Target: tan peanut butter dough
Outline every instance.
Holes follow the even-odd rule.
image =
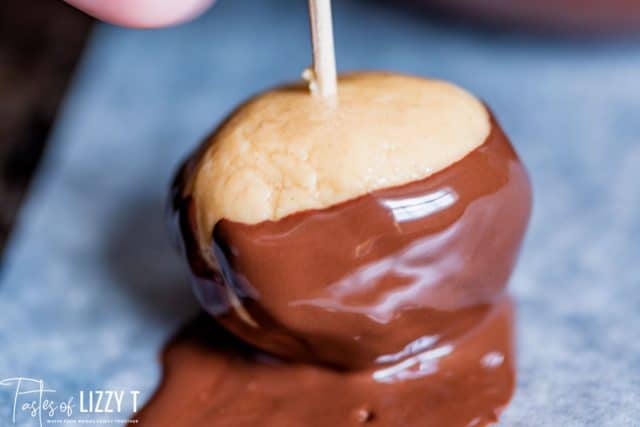
[[[300,211],[325,208],[376,190],[404,184],[427,177],[459,160],[482,144],[490,132],[489,113],[481,102],[463,89],[446,82],[390,73],[358,73],[339,77],[338,101],[332,102],[310,95],[306,85],[301,84],[277,88],[255,97],[237,109],[232,115],[207,141],[208,145],[197,166],[190,189],[197,207],[197,228],[201,245],[208,248],[214,225],[222,218],[242,223],[254,224],[267,220],[274,221]]]

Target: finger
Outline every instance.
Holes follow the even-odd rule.
[[[63,0],[68,3],[100,19],[114,24],[133,27],[147,28],[171,25],[186,21],[198,15],[214,2],[214,0]]]

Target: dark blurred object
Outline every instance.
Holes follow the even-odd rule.
[[[640,0],[634,0],[409,0],[410,2],[428,7],[441,12],[512,29],[521,29],[539,31],[547,31],[588,35],[620,34],[625,33],[640,33]]]
[[[50,128],[74,67],[80,55],[92,22],[89,18],[58,0],[3,0],[0,4],[0,251],[2,251],[20,203],[43,150]]]

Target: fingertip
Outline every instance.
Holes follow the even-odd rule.
[[[178,24],[189,20],[199,15],[211,5],[215,0],[121,0],[63,0],[75,7],[101,20],[117,25],[140,28],[153,28]]]

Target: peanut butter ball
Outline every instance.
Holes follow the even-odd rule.
[[[335,101],[312,96],[303,84],[280,87],[257,96],[238,108],[186,162],[174,184],[172,195],[174,219],[193,274],[195,291],[205,309],[228,329],[248,343],[289,360],[319,362],[343,368],[360,368],[388,364],[431,348],[443,348],[485,317],[491,305],[502,297],[527,224],[531,205],[531,191],[526,171],[493,116],[481,102],[463,89],[445,82],[387,73],[360,73],[340,77]]]

